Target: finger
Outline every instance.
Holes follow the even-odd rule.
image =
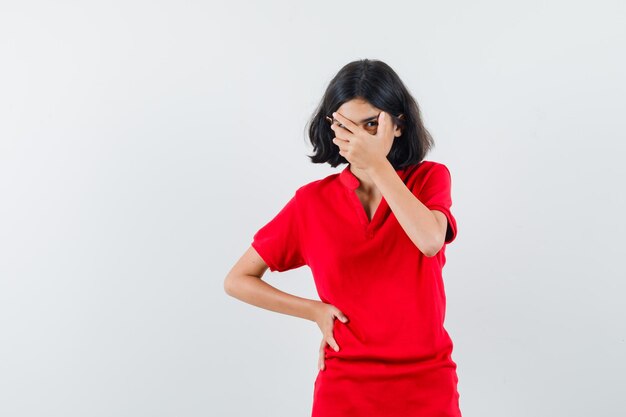
[[[332,139],[332,142],[340,148],[340,150],[344,151],[347,150],[345,147],[349,141],[339,138],[336,137]]]
[[[318,361],[318,368],[322,370],[323,370],[324,366],[324,358],[325,354],[324,347],[326,343],[325,340],[322,339],[319,350]]]
[[[381,111],[378,118],[378,127],[377,131],[376,136],[380,136],[381,134],[385,134],[388,122],[388,119],[384,111]]]
[[[333,138],[333,143],[339,148],[338,152],[340,155],[345,157],[345,156],[347,152],[347,148],[344,144],[347,142],[337,138]]]
[[[339,346],[335,340],[334,337],[329,337],[329,344],[335,351],[339,351]]]
[[[344,323],[346,323],[348,322],[348,318],[347,317],[343,312],[340,311],[336,313],[336,317]]]
[[[359,128],[359,126],[355,124],[351,121],[339,113],[335,112],[332,114],[335,119],[340,122],[343,126],[336,126],[342,129],[344,129],[352,133],[356,132]]]
[[[349,137],[347,136],[352,134],[352,133],[344,127],[339,126],[335,124],[334,124],[330,126],[337,138],[338,138],[345,141],[345,142],[349,142]]]
[[[321,349],[319,354],[318,363],[318,368],[321,370],[325,369],[324,368],[324,361],[325,353],[323,349]]]
[[[339,144],[345,144],[349,143],[349,140],[341,137],[336,136],[336,137],[333,138],[333,142]]]

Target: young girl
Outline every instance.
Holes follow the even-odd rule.
[[[331,81],[309,125],[309,134],[314,153],[310,158],[313,163],[348,164],[342,171],[299,187],[280,211],[254,234],[251,245],[225,278],[224,288],[229,295],[262,308],[315,321],[322,333],[318,373],[314,385],[312,417],[430,417],[460,417],[456,365],[451,356],[453,344],[444,324],[446,301],[442,272],[446,260],[444,248],[456,238],[456,221],[451,212],[451,174],[444,164],[423,159],[434,143],[422,121],[418,105],[393,69],[382,61],[365,59],[346,64]],[[307,299],[282,292],[261,279],[266,270],[285,271],[305,265],[311,269],[320,301]]]

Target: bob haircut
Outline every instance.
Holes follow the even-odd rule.
[[[405,168],[410,165],[420,163],[434,144],[433,138],[424,126],[419,106],[394,70],[387,64],[379,60],[362,59],[347,63],[332,79],[311,119],[307,124],[311,143],[313,147],[313,155],[307,155],[313,163],[328,163],[333,167],[350,162],[339,153],[339,148],[331,141],[335,136],[326,117],[331,115],[344,103],[354,99],[361,99],[390,114],[395,124],[402,129],[402,135],[396,137],[387,158],[396,170]]]

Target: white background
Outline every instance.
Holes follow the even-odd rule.
[[[309,416],[321,334],[315,323],[253,307],[224,294],[223,279],[250,243],[253,233],[279,210],[298,186],[341,170],[309,163],[305,127],[330,79],[345,63],[362,58],[381,59],[395,69],[419,103],[437,146],[426,158],[447,164],[453,176],[453,211],[458,221],[458,237],[448,248],[444,277],[448,299],[446,326],[454,342],[453,358],[458,364],[460,403],[464,417],[614,416],[624,412],[626,384],[625,261],[625,180],[626,7],[623,1],[484,1],[356,2],[138,2],[1,2],[0,12],[0,414],[4,416]],[[318,299],[309,268],[265,275],[269,283],[299,296]]]

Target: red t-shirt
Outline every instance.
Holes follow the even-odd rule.
[[[314,386],[312,417],[419,416],[461,417],[458,401],[456,364],[451,357],[453,344],[444,326],[446,302],[442,272],[446,260],[444,248],[456,238],[456,221],[451,212],[451,175],[445,164],[425,160],[396,172],[413,194],[431,210],[439,210],[446,215],[448,222],[445,244],[435,256],[426,257],[410,239],[383,198],[370,221],[355,191],[360,182],[347,166],[340,172],[301,186],[277,215],[254,234],[252,245],[272,271],[284,271],[308,265],[311,270],[320,300],[335,305],[349,318],[348,324],[335,319],[333,333],[340,350],[336,352],[329,345],[325,347],[325,370],[319,371]]]

